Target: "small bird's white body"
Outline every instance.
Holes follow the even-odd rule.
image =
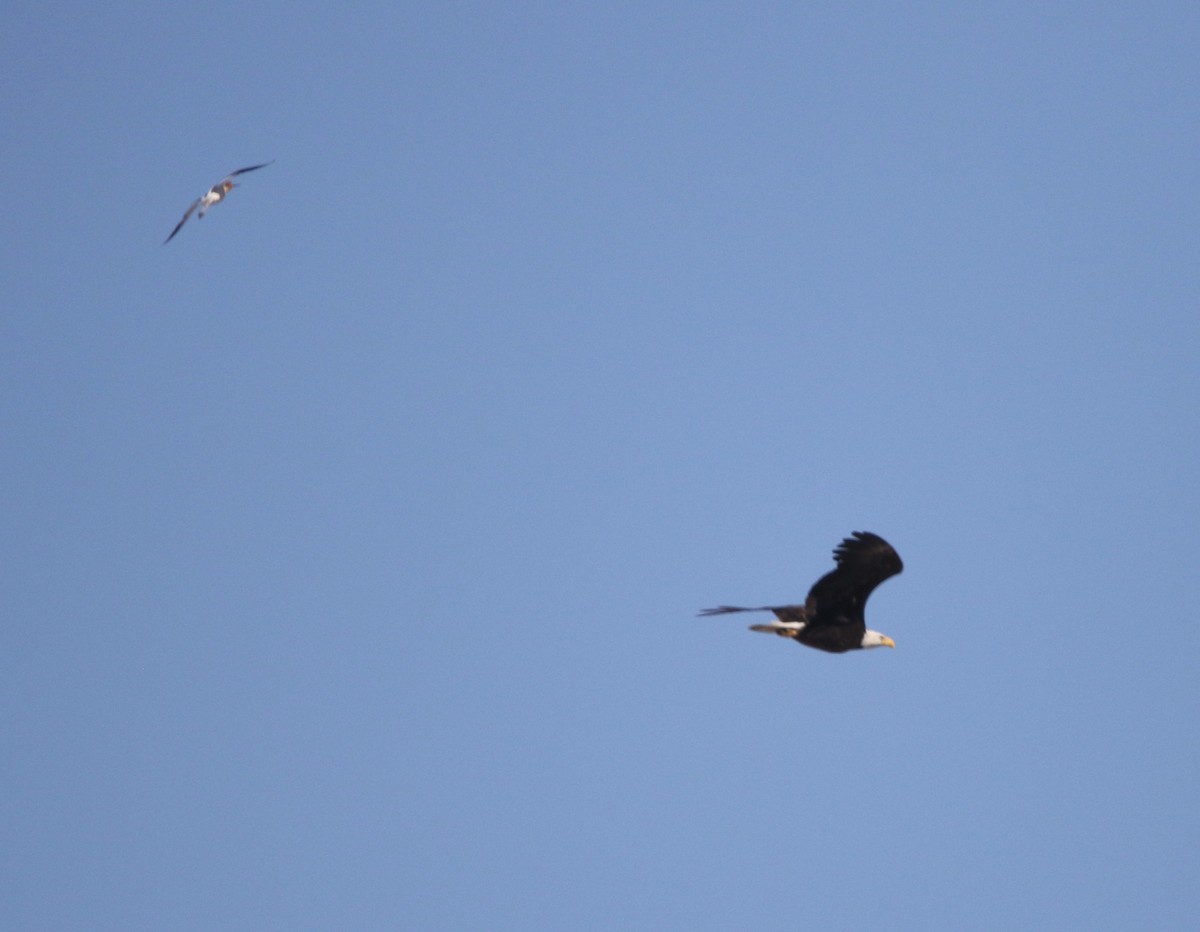
[[[222,184],[214,187],[200,199],[199,211],[197,216],[202,219],[209,208],[219,202],[225,199],[227,194],[235,185],[231,182],[223,182]]]

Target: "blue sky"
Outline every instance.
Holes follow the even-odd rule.
[[[0,498],[3,508],[0,926],[24,929],[853,929],[1188,928],[1200,910],[1196,529],[1198,525],[1198,8],[1192,3],[859,4],[217,4],[15,4],[0,38],[7,188],[0,218]],[[874,595],[868,617],[898,648],[833,657],[747,632],[742,619],[695,619],[704,606],[799,601],[849,531],[880,532],[901,551],[907,570]],[[275,158],[226,201],[161,245],[190,201],[232,169]]]

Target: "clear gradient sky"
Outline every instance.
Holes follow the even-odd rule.
[[[0,37],[5,190],[0,216],[0,633],[0,928],[27,930],[735,930],[1185,929],[1200,921],[1200,572],[1200,119],[1200,7],[1194,2],[989,3],[46,4],[8,4]],[[850,530],[874,530],[898,547],[907,569],[873,596],[868,620],[898,647],[834,657],[745,631],[746,618],[696,619],[701,607],[800,600]],[[274,158],[223,203],[161,245],[189,203],[231,169]]]

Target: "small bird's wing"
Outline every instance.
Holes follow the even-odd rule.
[[[241,168],[232,172],[226,178],[230,178],[265,167],[273,163],[274,159],[269,162]]]
[[[903,565],[898,554],[883,538],[869,532],[853,532],[852,536],[843,540],[834,551],[836,568],[819,579],[810,590],[806,603],[807,611],[814,624],[863,624],[865,602],[870,594],[880,583],[902,571]]]
[[[203,198],[197,198],[188,209],[185,213],[182,218],[166,239],[163,244],[167,243],[175,236],[190,217],[200,204]]]

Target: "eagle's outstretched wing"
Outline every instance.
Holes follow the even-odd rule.
[[[843,540],[834,551],[836,568],[823,576],[812,586],[806,600],[806,608],[813,624],[863,624],[865,604],[870,594],[880,583],[902,571],[903,565],[897,552],[882,538],[870,532],[853,532],[851,536]]]

